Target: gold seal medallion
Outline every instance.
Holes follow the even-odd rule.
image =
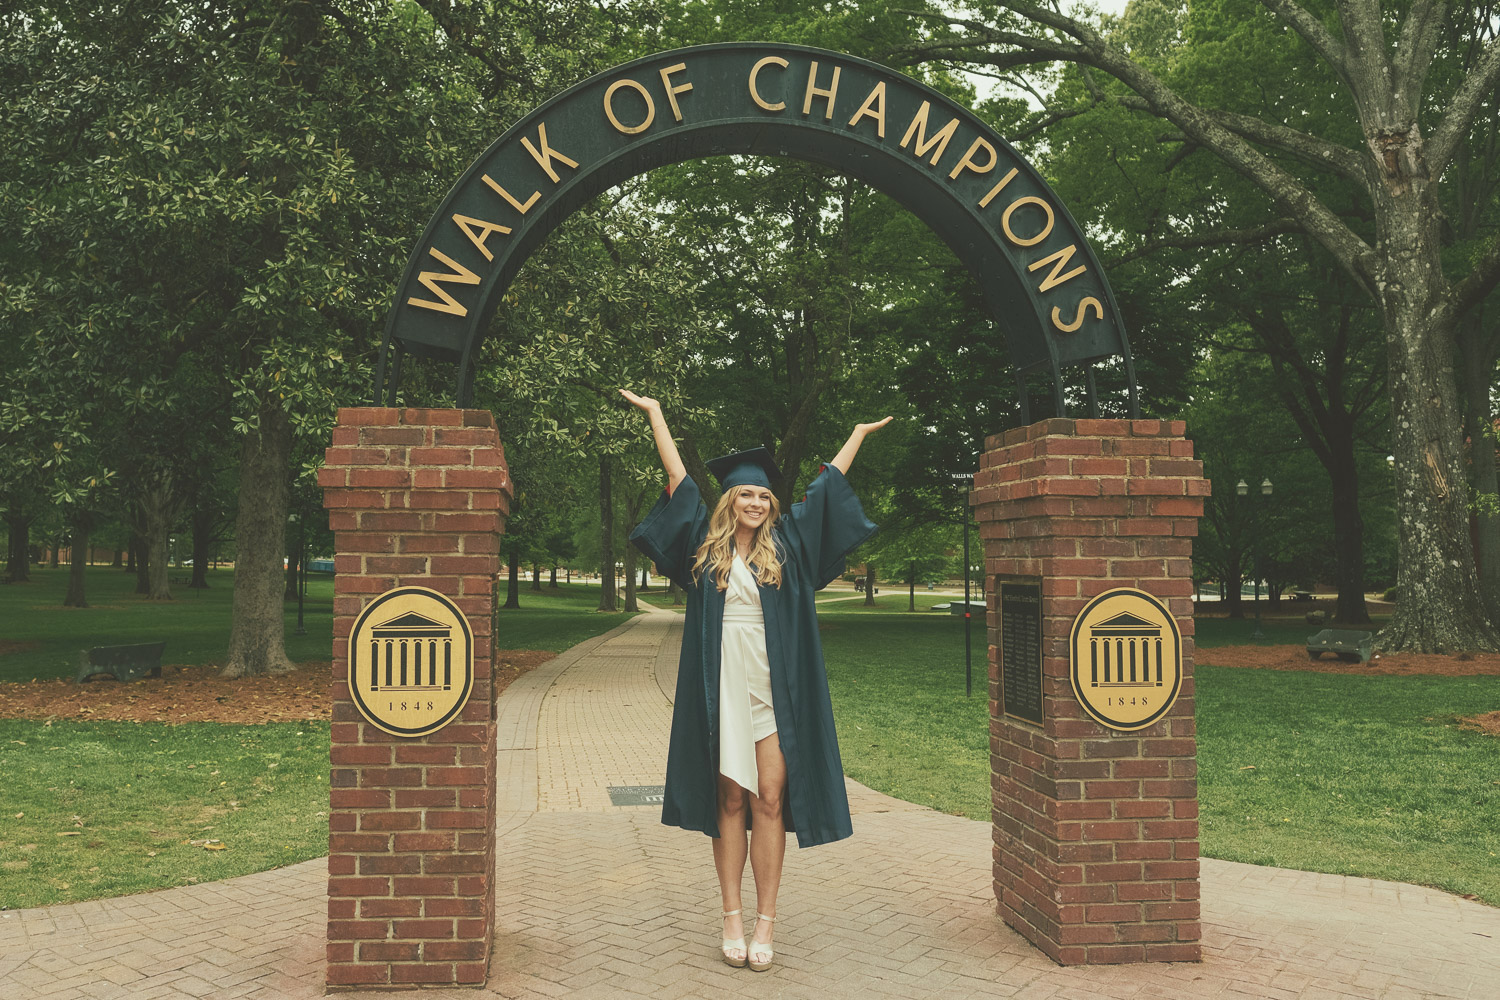
[[[461,610],[443,594],[426,588],[408,586],[390,590],[374,599],[359,616],[350,635],[348,684],[354,701],[362,715],[379,729],[397,736],[418,737],[441,729],[460,714],[473,688],[473,640],[470,626]]]
[[[1080,613],[1073,624],[1070,646],[1070,673],[1073,691],[1088,715],[1111,730],[1132,731],[1147,728],[1161,718],[1176,701],[1182,681],[1181,637],[1174,618],[1157,599],[1139,589],[1114,589],[1098,595]]]

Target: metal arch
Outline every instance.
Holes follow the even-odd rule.
[[[493,312],[520,266],[561,222],[598,193],[658,166],[711,156],[739,154],[789,157],[828,166],[872,185],[908,208],[944,240],[971,271],[1007,344],[1018,383],[1030,372],[1045,370],[1052,374],[1054,407],[1062,413],[1064,367],[1089,366],[1086,388],[1094,408],[1092,364],[1113,357],[1122,363],[1134,416],[1137,393],[1128,338],[1111,288],[1081,229],[1036,170],[971,112],[918,81],[858,57],[804,46],[740,42],[690,47],[656,54],[607,70],[556,95],[513,126],[472,163],[445,197],[408,261],[386,324],[375,389],[395,404],[401,357],[407,353],[455,362],[458,405],[468,405],[477,355]]]

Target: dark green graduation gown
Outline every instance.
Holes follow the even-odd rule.
[[[795,832],[800,848],[831,842],[851,836],[852,828],[814,606],[815,593],[844,572],[845,555],[876,532],[842,473],[828,464],[808,488],[804,498],[778,519],[774,534],[783,565],[781,587],[759,585],[778,734],[789,777],[783,806],[787,830]],[[669,497],[664,493],[630,538],[686,595],[687,607],[670,739],[662,822],[717,837],[716,794],[719,754],[718,695],[724,596],[705,569],[701,582],[694,582],[691,563],[707,532],[709,514],[692,479],[686,477]]]

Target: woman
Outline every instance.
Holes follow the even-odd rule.
[[[684,466],[656,401],[621,389],[622,396],[647,414],[668,481],[667,491],[632,534],[631,539],[688,598],[669,750],[662,822],[710,835],[722,899],[724,962],[762,972],[771,967],[773,927],[787,831],[794,830],[802,848],[850,837],[852,829],[816,622],[813,594],[844,571],[844,555],[876,532],[844,477],[865,436],[891,420],[857,425],[845,445],[808,488],[804,500],[783,513],[771,487],[777,469],[765,448],[731,455],[708,463],[725,492],[710,516]],[[747,949],[741,916],[741,881],[748,853],[755,882],[758,914]]]

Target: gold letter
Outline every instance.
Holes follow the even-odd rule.
[[[636,134],[645,130],[654,120],[654,102],[644,86],[631,79],[623,79],[611,84],[604,96],[604,106],[608,119],[617,130],[626,134]],[[628,127],[622,124],[612,110],[612,99],[618,89],[628,86],[639,93],[646,105],[646,117],[638,126]]]
[[[685,63],[679,63],[660,70],[660,76],[676,121],[682,121],[682,115],[675,94],[691,91],[693,87],[692,83],[687,83],[673,87],[669,78],[670,74],[686,70]]]
[[[867,97],[857,112],[849,121],[848,125],[853,126],[866,116],[875,118],[877,122],[877,133],[879,138],[885,138],[885,81],[880,81]]]
[[[930,102],[924,100],[899,145],[902,149],[906,147],[915,134],[917,138],[917,144],[913,154],[919,159],[935,146],[937,147],[929,162],[935,166],[944,152],[956,129],[958,122],[956,117],[928,140],[926,133],[928,118],[931,107]]]
[[[1074,332],[1081,326],[1084,320],[1084,313],[1092,309],[1096,319],[1103,320],[1103,313],[1102,304],[1095,297],[1086,297],[1079,304],[1072,324],[1062,324],[1059,308],[1053,307],[1051,314],[1052,322],[1057,329],[1064,332]]]
[[[498,232],[504,235],[512,232],[512,228],[459,214],[453,214],[452,220],[472,243],[483,253],[487,260],[493,261],[494,257],[485,244],[489,234],[493,232]]]
[[[1012,168],[978,203],[980,208],[986,207],[997,194],[1007,186],[1009,182],[1017,176],[1018,172],[1018,168]]]
[[[1049,235],[1054,225],[1055,220],[1053,212],[1048,203],[1036,196],[1024,196],[1009,204],[1002,217],[1002,228],[1006,237],[1017,246],[1030,246],[1039,243]],[[1014,211],[1021,206],[1027,204],[1034,204],[1040,206],[1045,212],[1047,219],[1046,223],[1042,230],[1035,236],[1024,240],[1016,236],[1010,227],[1010,220]]]
[[[950,180],[955,179],[962,170],[967,168],[978,174],[989,173],[997,163],[997,156],[995,148],[983,138],[979,137],[975,139],[967,151],[949,174]],[[982,148],[988,152],[988,163],[982,167],[978,166],[972,159],[973,155]]]
[[[559,183],[560,177],[550,164],[554,158],[574,169],[578,168],[578,163],[548,146],[544,123],[539,123],[539,140],[541,147],[540,153],[528,138],[522,137],[522,144],[534,159],[545,171],[554,183]]]
[[[1076,249],[1076,244],[1071,244],[1065,248],[1053,254],[1038,260],[1028,266],[1028,271],[1035,271],[1052,262],[1052,269],[1039,287],[1039,292],[1046,292],[1086,271],[1086,266],[1082,264],[1059,277],[1059,273],[1067,266]]]
[[[810,114],[811,103],[815,95],[827,98],[825,119],[831,120],[833,116],[833,107],[841,71],[841,67],[835,66],[833,72],[832,80],[828,89],[821,89],[816,86],[816,76],[819,62],[813,60],[810,65],[805,93],[803,111],[804,116]]]
[[[785,69],[788,65],[788,61],[774,55],[763,58],[756,63],[749,74],[749,91],[752,98],[757,105],[764,110],[771,111],[779,111],[785,109],[785,101],[774,104],[767,103],[759,94],[756,83],[758,74],[763,67],[769,64],[773,64]]]
[[[419,282],[443,301],[438,302],[410,297],[407,304],[462,317],[467,316],[467,309],[437,283],[446,281],[466,285],[480,283],[480,276],[469,270],[434,247],[429,247],[429,254],[450,268],[455,273],[424,271],[419,274]]]
[[[524,204],[520,202],[503,187],[487,175],[482,175],[482,180],[490,187],[499,194],[514,208],[521,214],[525,214],[528,209],[540,198],[540,191],[534,191]]]

